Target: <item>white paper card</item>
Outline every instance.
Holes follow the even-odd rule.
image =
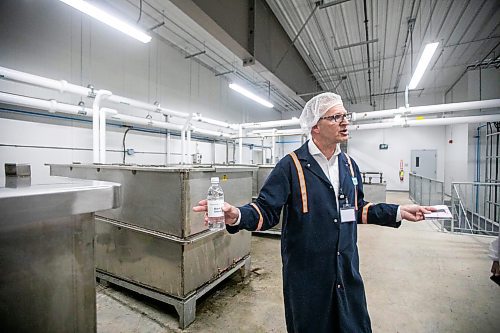
[[[349,222],[355,222],[355,212],[354,208],[349,208],[345,209],[341,209],[340,211],[341,215],[341,221],[342,223]]]
[[[424,214],[425,219],[451,219],[452,215],[449,209],[446,205],[434,205],[436,206],[432,206],[432,207],[437,209],[437,211],[429,213],[430,214]]]

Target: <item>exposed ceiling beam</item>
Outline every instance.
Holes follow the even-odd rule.
[[[334,50],[338,50],[346,48],[350,48],[352,47],[359,46],[371,43],[378,42],[378,39],[371,39],[371,40],[359,42],[358,43],[354,43],[346,45],[335,47],[334,46]]]
[[[328,8],[328,7],[344,3],[349,1],[351,0],[335,0],[337,1],[333,1],[321,4],[319,7],[321,9]]]
[[[335,72],[334,75],[342,75],[351,73],[364,71],[377,69],[380,66],[375,66],[371,67],[367,67],[358,69],[349,70],[341,72]],[[337,68],[330,68],[326,69],[320,70],[319,71],[312,73],[315,75],[328,75],[328,74],[324,72],[331,72],[337,70]]]

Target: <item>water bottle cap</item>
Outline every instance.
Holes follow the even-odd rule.
[[[211,183],[219,183],[219,177],[211,177]]]

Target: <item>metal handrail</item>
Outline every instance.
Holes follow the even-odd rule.
[[[500,216],[500,206],[493,202],[488,196],[492,187],[500,187],[500,183],[460,182],[452,182],[451,187],[451,192],[452,218],[450,228],[450,232],[455,232],[471,234],[497,235],[499,226],[498,216]]]
[[[445,182],[412,173],[409,173],[410,177],[409,184],[409,195],[411,200],[419,204],[423,205],[427,205],[444,204],[444,183]],[[428,185],[427,200],[424,200],[424,183]],[[441,195],[438,197],[436,197],[436,193]]]
[[[452,183],[452,188],[455,192],[457,197],[459,206],[467,224],[470,230],[472,230],[473,229],[467,216],[465,208],[461,199],[455,183]],[[452,196],[452,212],[453,210],[452,219],[452,225],[451,223],[452,233],[454,230],[455,214],[455,207],[453,199],[453,194]],[[460,223],[460,218],[459,221]]]

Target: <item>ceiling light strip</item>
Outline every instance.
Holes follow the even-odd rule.
[[[120,19],[104,11],[85,1],[81,0],[59,0],[62,2],[104,23],[109,26],[126,34],[144,43],[150,42],[152,38],[148,35],[139,29]]]
[[[228,86],[232,89],[249,98],[262,105],[269,108],[273,108],[274,106],[273,104],[266,100],[260,97],[240,86],[236,84],[232,83]]]

